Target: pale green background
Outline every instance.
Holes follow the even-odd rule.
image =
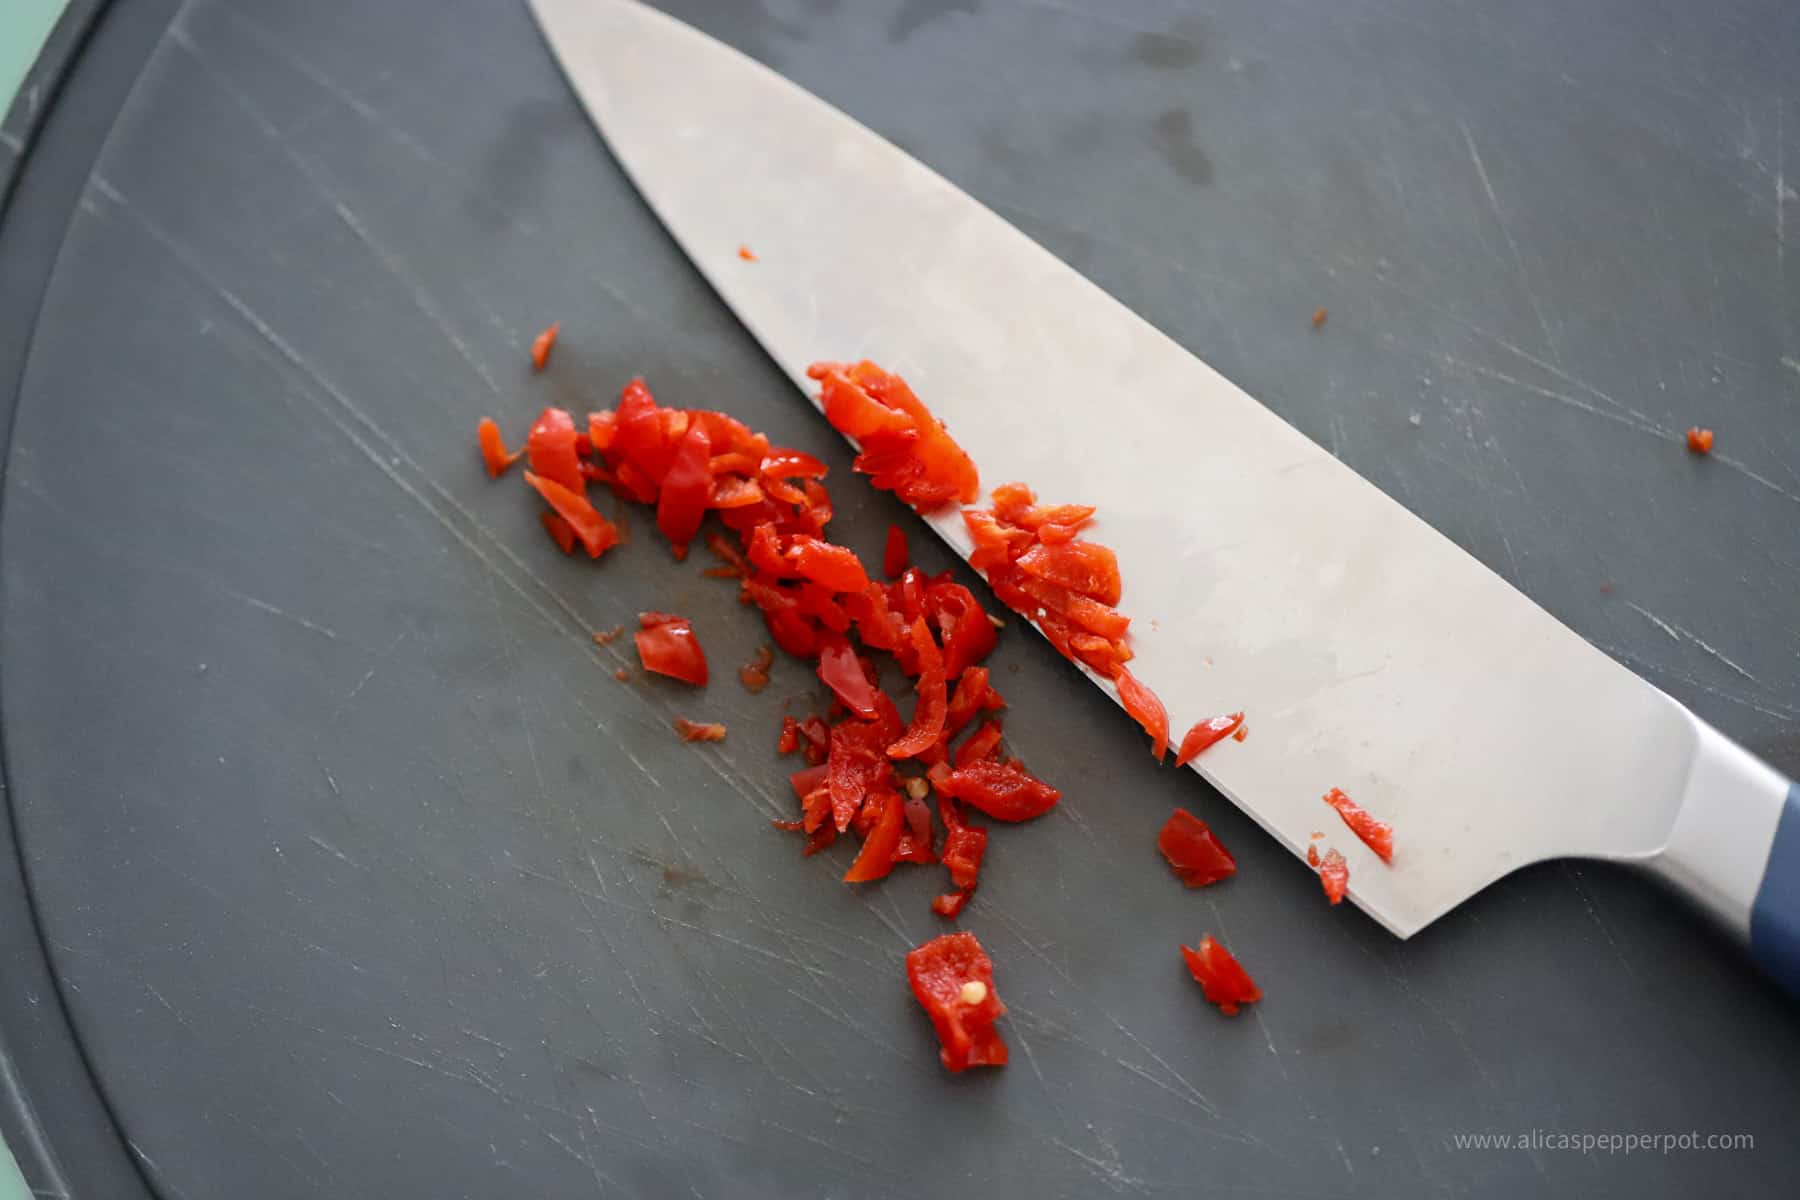
[[[0,0],[0,113],[4,113],[10,106],[14,94],[63,6],[64,0]],[[0,1142],[0,1200],[28,1200],[28,1190],[4,1144]]]
[[[64,0],[0,0],[0,113],[8,107],[15,91],[62,8]]]

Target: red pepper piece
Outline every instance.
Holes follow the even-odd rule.
[[[749,561],[756,569],[766,573],[773,578],[791,577],[794,573],[790,564],[781,551],[781,539],[773,524],[764,523],[755,527],[748,538],[746,549]]]
[[[784,755],[799,749],[799,724],[792,716],[783,716],[782,730],[777,743],[777,752]]]
[[[803,801],[810,795],[826,784],[828,769],[823,765],[814,765],[789,775],[790,783],[797,797]]]
[[[732,569],[735,575],[741,576],[749,573],[749,564],[736,547],[732,546],[728,540],[718,533],[707,533],[704,539],[705,544],[710,552]]]
[[[1061,545],[1034,545],[1016,560],[1019,567],[1028,574],[1074,592],[1091,597],[1106,605],[1116,606],[1120,600],[1122,584],[1115,553],[1109,549],[1095,543],[1077,541]]]
[[[1715,437],[1713,430],[1696,427],[1691,427],[1686,433],[1685,438],[1687,449],[1691,452],[1698,455],[1706,455],[1711,453]]]
[[[894,759],[910,758],[926,751],[936,743],[943,729],[947,704],[945,679],[941,668],[926,670],[920,677],[918,685],[918,698],[911,723],[902,737],[886,748],[888,756]]]
[[[945,738],[955,738],[980,711],[989,708],[988,700],[991,696],[997,699],[999,695],[992,691],[989,681],[989,671],[986,667],[970,666],[963,670],[947,708],[944,732]],[[992,707],[1004,706],[1002,701]]]
[[[930,809],[924,802],[909,795],[905,797],[903,805],[906,821],[895,856],[895,863],[904,862],[926,865],[939,861],[933,849]]]
[[[821,403],[828,422],[842,433],[859,441],[873,434],[885,431],[911,433],[913,423],[905,413],[894,411],[874,401],[863,388],[852,382],[840,364],[816,364],[808,369],[808,375],[821,383]]]
[[[1175,762],[1176,767],[1183,766],[1215,743],[1234,733],[1241,726],[1245,714],[1239,713],[1212,717],[1196,723],[1182,738]]]
[[[805,741],[803,752],[808,761],[815,764],[825,763],[831,736],[830,729],[823,720],[814,716],[799,724],[800,735]]]
[[[1338,850],[1333,848],[1326,851],[1316,865],[1324,892],[1333,906],[1341,903],[1347,893],[1349,874],[1347,862]],[[1315,856],[1309,853],[1309,863]]]
[[[948,869],[953,885],[965,891],[973,891],[977,885],[987,843],[988,833],[986,829],[959,823],[948,830],[942,860]]]
[[[492,418],[482,417],[478,424],[478,443],[489,478],[498,478],[522,455],[523,451],[507,451],[498,425]]]
[[[1002,738],[1002,726],[1000,720],[988,720],[956,750],[953,764],[959,769],[973,763],[994,757]]]
[[[725,740],[727,729],[723,723],[699,723],[680,717],[673,720],[673,727],[685,742],[717,742]]]
[[[1121,667],[1114,679],[1121,700],[1127,712],[1149,733],[1153,740],[1152,754],[1160,762],[1166,753],[1169,737],[1168,717],[1162,702],[1150,689],[1135,679],[1128,670]]]
[[[591,558],[597,558],[618,541],[618,529],[597,512],[581,491],[572,491],[551,480],[526,471],[524,478],[571,527]]]
[[[1033,543],[1033,537],[1030,531],[1004,524],[988,511],[966,509],[961,514],[975,547],[969,559],[971,566],[984,571],[1008,564]]]
[[[974,463],[899,376],[890,373],[866,361],[850,366],[820,362],[809,369],[809,375],[821,382],[821,404],[832,425],[856,440],[863,451],[856,460],[856,469],[871,476],[873,486],[892,491],[918,511],[927,511],[952,500],[972,501],[980,488]]]
[[[831,802],[826,778],[827,770],[824,765],[816,765],[790,775],[790,783],[801,802],[802,808],[801,829],[810,835],[823,828],[834,834],[838,831],[828,820],[831,814]],[[820,844],[820,848],[831,843],[827,841]]]
[[[1242,1005],[1256,1002],[1262,998],[1262,993],[1253,980],[1226,948],[1205,934],[1196,948],[1180,947],[1183,958],[1191,975],[1202,987],[1206,1001],[1214,1004],[1227,1016],[1235,1016]]]
[[[907,632],[905,622],[892,609],[887,591],[880,584],[872,583],[860,598],[846,596],[845,605],[855,618],[859,636],[870,649],[897,650],[904,642]]]
[[[813,619],[833,633],[842,634],[849,632],[852,623],[849,614],[837,600],[832,590],[810,580],[800,587],[798,612]]]
[[[864,718],[876,717],[875,689],[868,679],[856,654],[847,641],[840,637],[830,639],[821,648],[817,675],[849,709]]]
[[[910,551],[907,536],[898,525],[890,525],[886,537],[883,558],[883,574],[890,579],[899,577],[910,565]],[[494,435],[498,438],[498,430],[496,425]]]
[[[1109,642],[1115,642],[1124,637],[1129,629],[1130,619],[1112,608],[1093,599],[1040,579],[1028,577],[1020,580],[1020,589],[1047,610],[1067,618],[1071,624]]]
[[[715,452],[709,461],[709,469],[714,476],[735,475],[750,477],[758,475],[760,460],[752,455],[735,451],[729,451],[724,453]],[[709,443],[712,436],[709,432]]]
[[[818,635],[814,627],[806,618],[791,610],[775,610],[765,609],[765,624],[777,645],[787,653],[803,659],[812,657],[817,653]]]
[[[972,896],[973,889],[964,889],[957,892],[937,895],[931,902],[931,909],[940,916],[953,919],[958,916]]]
[[[997,631],[978,601],[966,587],[941,577],[925,587],[923,600],[924,610],[939,630],[942,638],[946,678],[956,678],[969,665],[979,662],[992,652],[997,642]]]
[[[768,646],[760,646],[753,661],[740,667],[738,672],[741,684],[751,693],[758,693],[766,687],[769,682],[769,668],[773,665],[774,654]]]
[[[984,760],[959,767],[948,773],[940,784],[935,776],[932,782],[945,794],[967,803],[993,818],[1006,821],[1023,821],[1042,815],[1058,802],[1061,793],[1012,763]]]
[[[1158,847],[1175,874],[1190,888],[1204,887],[1235,874],[1235,859],[1218,841],[1208,826],[1185,810],[1177,809],[1168,820],[1158,835]]]
[[[853,551],[806,535],[795,535],[784,555],[797,575],[818,583],[836,593],[862,592],[870,585],[865,569]]]
[[[708,682],[708,670],[703,651],[688,621],[681,618],[667,618],[668,614],[644,614],[641,618],[645,626],[635,634],[635,642],[643,667],[647,670],[699,686]]]
[[[759,460],[757,470],[759,474],[771,478],[802,478],[819,479],[828,475],[828,467],[816,457],[798,450],[781,448],[771,450]]]
[[[1383,861],[1391,864],[1393,855],[1393,830],[1391,825],[1376,819],[1339,789],[1334,788],[1322,797],[1323,801],[1335,809],[1348,827]]]
[[[705,430],[696,425],[689,428],[680,443],[662,482],[657,507],[658,529],[674,544],[685,547],[696,535],[712,497],[713,482],[709,465],[710,443]]]
[[[715,479],[711,486],[707,506],[716,510],[726,510],[746,507],[760,503],[764,498],[763,488],[753,480],[735,476],[725,476]]]
[[[647,482],[650,492],[641,498],[643,502],[652,502],[673,458],[681,436],[687,431],[685,423],[677,433],[670,421],[677,416],[686,422],[685,414],[672,413],[660,408],[642,379],[630,380],[623,390],[617,410],[617,426],[613,441],[613,451],[624,460],[616,465],[621,480],[626,477],[623,467],[629,466],[637,479]]]
[[[612,448],[617,429],[617,414],[611,410],[588,413],[588,436],[591,450],[603,453]]]
[[[831,728],[828,776],[834,823],[840,832],[847,829],[872,793],[888,786],[893,772],[883,752],[888,737],[880,721],[845,721]]]
[[[992,963],[973,933],[959,932],[936,937],[908,953],[906,963],[911,990],[931,1020],[941,1044],[940,1059],[946,1068],[956,1073],[973,1066],[999,1066],[1007,1062],[1007,1049],[993,1025],[1006,1010],[994,987]]]
[[[564,554],[572,554],[576,538],[574,528],[556,512],[544,511],[539,514],[540,522]]]
[[[571,415],[565,410],[547,406],[529,431],[526,449],[530,471],[552,481],[573,492],[582,493],[585,487],[576,446],[577,436]]]
[[[534,371],[542,371],[545,367],[560,330],[560,322],[554,322],[538,334],[533,340],[530,351]]]
[[[892,871],[906,821],[903,804],[898,793],[888,790],[869,801],[880,805],[880,810],[873,827],[856,858],[843,878],[844,882],[864,882],[883,878]]]

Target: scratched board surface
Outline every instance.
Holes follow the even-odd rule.
[[[518,479],[489,484],[472,447],[480,415],[520,432],[540,405],[599,406],[640,372],[668,404],[718,406],[832,464],[839,537],[870,556],[900,509],[849,478],[848,454],[704,287],[608,160],[517,2],[196,0],[144,39],[135,81],[77,199],[42,301],[6,319],[34,323],[5,470],[2,601],[7,794],[58,992],[122,1137],[149,1186],[165,1197],[1164,1195],[1199,1191],[1262,1196],[1778,1194],[1800,1169],[1800,1013],[1678,904],[1620,867],[1550,864],[1505,881],[1408,944],[1323,901],[1315,879],[1189,773],[1155,769],[1129,722],[1036,638],[1008,628],[995,659],[1012,746],[1067,797],[1048,818],[999,832],[967,922],[994,954],[1014,1058],[1008,1069],[952,1080],[903,982],[901,954],[944,926],[927,908],[936,869],[849,889],[841,850],[810,860],[768,822],[793,807],[772,742],[780,714],[813,706],[817,683],[792,660],[754,697],[731,677],[766,638],[729,586],[673,561],[640,510],[630,543],[597,566],[555,554]],[[1432,0],[1303,4],[1240,0],[670,0],[667,7],[832,100],[998,209],[1614,655],[1790,774],[1800,771],[1800,263],[1790,263],[1800,167],[1800,15],[1782,3],[1447,6]],[[710,689],[612,675],[631,650],[589,638],[651,606],[692,616],[715,668]],[[1748,1133],[1755,1150],[1663,1155],[1460,1148],[1462,1134]],[[1203,815],[1239,856],[1239,878],[1201,894],[1179,888],[1154,857],[1154,833],[1175,804]],[[1210,930],[1240,952],[1269,998],[1233,1021],[1202,1004],[1174,949]],[[674,717],[726,721],[723,746],[681,746]],[[549,371],[531,375],[525,347],[553,319],[564,331]],[[1687,457],[1679,432],[1696,421],[1719,431],[1712,459]],[[927,567],[950,561],[914,528]]]

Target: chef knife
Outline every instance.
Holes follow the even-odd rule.
[[[1297,855],[1324,829],[1351,861],[1350,899],[1395,934],[1406,938],[1504,874],[1542,859],[1581,856],[1637,862],[1694,898],[1790,989],[1800,993],[1800,789],[1565,627],[1521,593],[1189,353],[979,203],[883,139],[750,58],[635,0],[531,0],[552,51],[615,156],[689,257],[777,363],[810,397],[809,362],[869,358],[903,374],[979,464],[984,485],[1027,481],[1047,503],[1098,503],[1096,537],[1119,553],[1139,678],[1161,695],[1177,727],[1224,711],[1246,710],[1254,735],[1195,760],[1202,775]],[[1320,797],[1337,786],[1397,829],[1391,866],[1354,841]],[[927,520],[960,555],[973,547],[953,509]]]

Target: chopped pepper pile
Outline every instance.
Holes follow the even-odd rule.
[[[800,817],[774,824],[803,834],[808,856],[848,833],[862,842],[843,879],[854,884],[882,879],[900,863],[943,864],[954,889],[933,899],[932,910],[949,919],[961,914],[977,887],[989,831],[970,822],[970,809],[1003,823],[1034,819],[1058,804],[1061,793],[1002,752],[1001,698],[982,663],[994,648],[1000,621],[947,572],[932,577],[913,565],[905,531],[890,526],[877,581],[854,552],[826,537],[833,512],[821,460],[780,446],[721,412],[661,407],[641,380],[633,379],[613,409],[588,413],[583,424],[563,408],[544,408],[520,451],[508,451],[497,423],[483,418],[476,432],[486,471],[496,478],[525,456],[525,481],[545,501],[541,524],[561,551],[597,559],[626,540],[622,525],[600,514],[589,497],[590,484],[655,509],[656,525],[681,561],[711,513],[731,536],[707,531],[704,543],[718,562],[706,575],[737,580],[740,601],[759,610],[775,645],[810,662],[833,698],[830,719],[784,717],[777,748],[809,764],[790,776]],[[1061,654],[1112,683],[1125,710],[1148,732],[1159,763],[1170,748],[1170,719],[1159,697],[1130,672],[1129,618],[1118,611],[1123,579],[1113,550],[1081,536],[1097,510],[1084,504],[1041,505],[1029,486],[1009,482],[991,491],[991,508],[960,511],[975,548],[969,560],[1001,601],[1033,623]],[[826,419],[858,446],[854,469],[923,514],[973,502],[981,490],[976,465],[902,379],[869,362],[812,366]],[[906,956],[911,987],[938,1031],[944,1065],[952,1071],[1007,1061],[993,1021],[1006,1012],[993,988],[991,962],[971,933],[933,938]],[[670,613],[642,613],[635,643],[645,670],[703,687],[710,672],[690,622]],[[1178,810],[1161,830],[1158,847],[1183,883],[1200,888],[1235,874],[1236,862],[1203,821]],[[1262,995],[1230,953],[1208,937],[1182,954],[1208,999],[1229,1015]],[[1244,739],[1242,712],[1200,720],[1180,740],[1175,763],[1182,766],[1227,736]],[[1335,789],[1325,798],[1384,861],[1392,861],[1392,830]],[[916,695],[908,719],[879,685],[875,654],[889,655]],[[1334,905],[1342,899],[1349,875],[1341,853],[1307,854]],[[765,688],[774,654],[765,646],[737,674],[748,691]],[[677,718],[674,729],[686,741],[721,741],[724,725]],[[543,370],[558,330],[553,324],[533,344],[533,367]],[[622,629],[594,636],[604,646]]]
[[[584,423],[562,408],[545,408],[528,433],[526,482],[547,502],[542,523],[561,551],[597,558],[623,541],[622,530],[594,507],[588,487],[601,484],[621,499],[654,506],[657,526],[681,559],[712,513],[728,533],[705,533],[705,545],[719,562],[705,573],[737,580],[740,601],[759,610],[775,645],[812,662],[843,714],[784,724],[781,751],[804,753],[810,767],[792,776],[801,817],[777,824],[805,834],[808,855],[851,833],[863,844],[844,878],[853,884],[881,879],[901,863],[946,863],[954,890],[932,904],[945,917],[958,914],[976,888],[987,832],[968,821],[969,808],[1005,822],[1031,819],[1053,808],[1061,794],[1002,752],[999,720],[985,719],[958,745],[952,745],[976,720],[1005,706],[981,663],[995,647],[997,622],[949,572],[931,577],[912,565],[904,531],[891,529],[882,559],[887,582],[872,579],[857,554],[826,536],[833,513],[824,464],[810,454],[778,446],[722,412],[662,407],[642,380],[632,380],[613,409],[588,413]],[[979,485],[974,465],[901,379],[868,364],[816,367],[836,419],[859,431],[864,446],[855,467],[920,509],[973,498]],[[690,621],[670,614],[644,613],[635,639],[645,670],[704,687],[710,672]],[[890,655],[917,697],[907,720],[877,682],[874,653]],[[485,420],[478,431],[484,462],[494,476],[511,464],[497,425]],[[738,676],[753,693],[765,687],[774,656],[765,648]],[[685,721],[679,731],[686,740],[717,740],[723,727]]]

